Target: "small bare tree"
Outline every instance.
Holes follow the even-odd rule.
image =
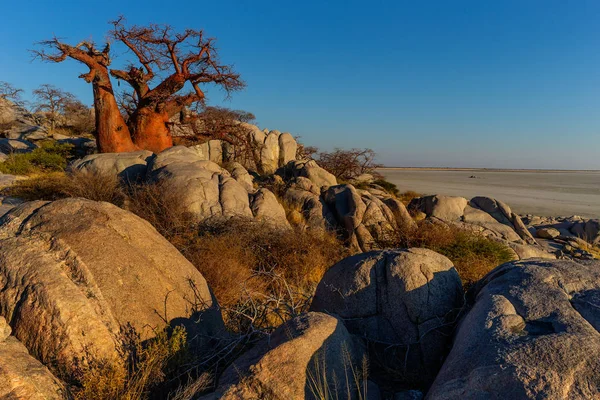
[[[75,98],[66,102],[63,110],[65,126],[71,130],[75,134],[89,134],[94,132],[95,126],[94,112],[93,108],[87,106],[77,99]]]
[[[24,90],[16,88],[11,84],[7,82],[0,81],[0,99],[8,100],[14,103],[18,103],[22,101],[21,99],[21,95]]]
[[[75,96],[72,94],[49,84],[43,84],[32,92],[36,100],[35,106],[34,110],[45,115],[50,125],[50,132],[54,132],[54,131],[62,117],[65,113],[67,105],[75,100]]]
[[[337,148],[332,152],[319,152],[317,161],[319,165],[333,174],[338,178],[345,180],[356,178],[362,174],[372,173],[380,166],[375,163],[376,153],[370,149],[354,149],[346,150]]]

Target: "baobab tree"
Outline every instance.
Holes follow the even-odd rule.
[[[89,72],[78,76],[87,82],[92,84],[94,98],[95,120],[95,131],[99,152],[127,152],[140,149],[132,141],[131,134],[127,125],[119,110],[115,97],[108,68],[111,62],[109,53],[111,48],[108,42],[102,50],[98,50],[92,42],[84,41],[74,46],[62,43],[57,37],[39,44],[54,49],[54,53],[46,53],[45,50],[34,51],[35,55],[45,61],[60,63],[69,58],[76,60],[84,64],[89,68]]]
[[[100,151],[130,151],[134,149],[145,149],[158,152],[173,145],[169,120],[186,107],[205,104],[206,97],[201,85],[213,84],[225,90],[227,94],[244,87],[244,83],[231,66],[221,64],[212,38],[205,37],[203,31],[188,29],[179,33],[168,25],[151,24],[144,27],[136,26],[126,27],[123,17],[112,22],[111,38],[127,47],[133,59],[125,69],[110,69],[109,44],[100,52],[88,41],[75,46],[69,46],[56,39],[42,43],[57,50],[58,54],[35,53],[44,60],[60,62],[69,57],[84,63],[90,68],[90,73],[82,76],[94,86],[94,105],[96,109],[96,127]],[[127,124],[120,113],[109,76],[128,83],[133,89]]]

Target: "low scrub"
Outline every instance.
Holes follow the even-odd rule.
[[[398,187],[395,184],[388,181],[382,178],[374,181],[373,183],[382,187],[385,191],[394,196],[398,197],[400,194]]]
[[[513,259],[513,252],[504,244],[486,237],[481,234],[449,225],[427,221],[420,221],[416,229],[405,229],[397,236],[397,242],[393,243],[393,247],[421,247],[430,249],[446,256],[452,261],[460,276],[464,286],[468,288],[497,266]]]
[[[70,144],[62,144],[52,141],[41,143],[41,146],[28,153],[16,153],[10,154],[6,160],[0,163],[0,172],[5,174],[22,175],[27,175],[58,171],[64,171],[68,162],[72,157],[73,146]]]
[[[4,189],[3,194],[9,196],[20,198],[27,201],[38,200],[44,200],[51,201],[69,197],[80,197],[96,201],[104,201],[119,205],[123,204],[125,194],[121,186],[118,178],[113,174],[105,174],[82,171],[76,171],[68,175],[63,172],[56,172],[34,175],[27,179],[19,180],[13,185]]]
[[[245,329],[247,311],[255,312],[257,318],[251,321],[256,329],[271,329],[302,312],[305,311],[317,285],[328,268],[349,254],[346,248],[335,238],[326,232],[297,229],[275,229],[270,225],[246,219],[207,220],[199,227],[197,236],[189,239],[188,244],[179,250],[200,270],[214,291],[217,298],[225,310],[231,327],[238,331]]]
[[[406,191],[399,194],[398,197],[405,205],[407,205],[414,199],[422,196],[422,195],[414,191],[408,190],[410,191]]]
[[[70,388],[76,400],[92,399],[103,400],[122,399],[133,400],[155,398],[152,394],[171,377],[186,358],[187,351],[186,340],[186,331],[181,327],[177,327],[170,332],[166,330],[159,332],[153,339],[143,342],[135,330],[130,326],[125,326],[122,331],[120,339],[121,346],[120,351],[124,365],[97,359],[89,354],[86,363],[80,366],[74,382]]]

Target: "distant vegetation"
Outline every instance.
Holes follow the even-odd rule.
[[[0,172],[7,174],[22,175],[28,175],[47,172],[64,171],[68,162],[73,156],[72,154],[73,146],[69,144],[63,144],[53,141],[49,141],[41,144],[41,146],[28,153],[16,153],[10,154],[4,162],[0,162]]]

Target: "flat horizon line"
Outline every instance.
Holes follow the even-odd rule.
[[[454,171],[476,171],[499,172],[545,172],[549,173],[554,172],[600,172],[600,169],[555,169],[533,168],[468,168],[446,167],[405,167],[387,166],[383,166],[376,169],[401,170],[423,170]]]

